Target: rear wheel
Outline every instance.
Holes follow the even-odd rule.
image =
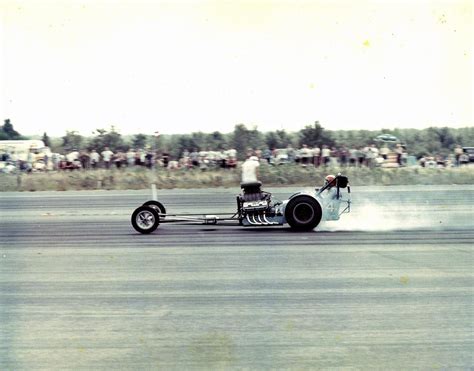
[[[139,206],[133,213],[131,219],[131,223],[135,230],[143,234],[148,234],[153,232],[158,227],[159,223],[159,217],[158,213],[154,207],[148,206]]]
[[[285,209],[285,217],[289,225],[294,229],[302,231],[308,231],[312,230],[320,223],[322,216],[322,210],[318,201],[309,196],[297,196],[289,201]]]
[[[143,206],[149,206],[155,208],[159,214],[166,214],[166,210],[164,206],[161,202],[153,200],[151,200],[144,203]],[[166,217],[162,215],[161,218],[163,219]]]

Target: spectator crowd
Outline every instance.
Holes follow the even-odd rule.
[[[161,167],[169,169],[233,169],[237,167],[238,161],[238,155],[237,150],[232,148],[218,151],[193,149],[184,150],[178,158],[173,158],[167,150],[153,151],[149,149],[130,149],[126,151],[113,151],[106,146],[102,151],[92,150],[73,150],[65,154],[55,153],[38,153],[33,150],[26,154],[19,155],[14,152],[6,152],[0,153],[0,172],[30,171],[53,170],[104,169],[142,167],[148,168]],[[400,167],[404,166],[441,167],[461,166],[469,164],[469,157],[460,146],[456,146],[453,153],[448,156],[424,156],[418,159],[408,154],[404,145],[398,144],[389,145],[383,144],[379,147],[374,144],[366,146],[348,148],[344,146],[337,148],[326,145],[311,147],[304,144],[299,148],[294,148],[290,145],[286,148],[279,148],[247,149],[244,157],[256,156],[259,161],[273,165],[292,164],[307,167],[311,166],[316,167]]]

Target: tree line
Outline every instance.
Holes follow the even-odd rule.
[[[108,129],[97,129],[91,137],[85,137],[74,131],[67,131],[65,135],[60,138],[50,138],[45,131],[41,139],[51,148],[53,152],[66,153],[74,149],[82,149],[102,151],[105,147],[109,147],[112,151],[126,151],[130,148],[136,148],[148,149],[152,151],[166,151],[174,158],[179,158],[184,150],[225,150],[233,147],[237,150],[240,160],[246,153],[248,148],[261,149],[285,148],[289,146],[300,149],[304,143],[310,147],[326,145],[337,148],[359,148],[372,144],[377,136],[381,134],[391,134],[398,138],[406,147],[409,154],[419,157],[429,155],[446,155],[451,152],[457,144],[464,146],[474,146],[474,127],[459,128],[441,127],[431,127],[424,129],[390,129],[370,130],[327,130],[317,121],[300,130],[293,132],[282,130],[263,132],[259,131],[257,127],[248,127],[243,124],[237,124],[231,133],[222,133],[218,131],[206,133],[200,131],[187,134],[177,134],[154,136],[141,133],[130,136],[123,136],[113,125]],[[12,123],[7,119],[0,129],[0,140],[13,139],[27,139],[14,130]]]

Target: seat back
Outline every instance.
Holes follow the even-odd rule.
[[[337,179],[337,186],[340,188],[346,188],[348,185],[348,177],[340,175],[338,175],[336,179]]]

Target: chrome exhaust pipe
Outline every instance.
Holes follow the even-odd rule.
[[[262,223],[257,221],[256,219],[255,221],[255,215],[252,214],[252,218],[254,222],[254,225],[262,225]]]
[[[265,211],[263,214],[263,218],[267,225],[271,225],[278,224],[277,222],[273,222],[268,220],[266,216]]]
[[[253,215],[251,215],[247,214],[246,216],[246,220],[248,221],[250,225],[263,225],[255,220]]]
[[[269,225],[269,223],[261,219],[260,214],[257,214],[258,223],[259,221],[261,225]]]
[[[246,214],[246,219],[250,225],[254,225],[254,223],[250,220],[249,215],[250,214]]]

